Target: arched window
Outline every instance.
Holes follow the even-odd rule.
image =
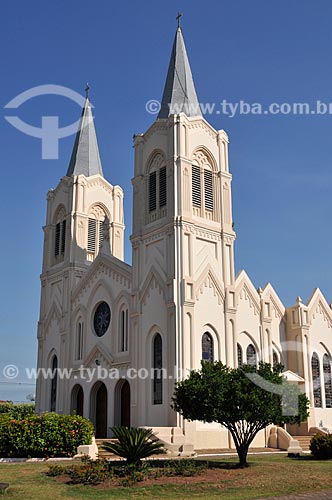
[[[66,246],[66,227],[65,210],[62,206],[58,211],[55,220],[55,225],[54,248],[54,252],[55,262],[59,262],[59,261],[63,260],[65,252]]]
[[[88,229],[87,250],[87,254],[88,260],[92,261],[98,254],[101,244],[103,240],[103,228],[102,226],[106,216],[104,210],[99,206],[94,206],[91,210],[88,217]]]
[[[213,174],[211,170],[205,169],[204,170],[204,197],[205,209],[208,210],[213,211],[214,207],[214,203],[213,184]]]
[[[321,386],[320,376],[320,372],[319,359],[317,354],[313,352],[311,363],[312,373],[313,385],[314,407],[322,407]]]
[[[279,362],[278,354],[274,351],[273,352],[273,367],[276,367]]]
[[[192,169],[192,202],[194,206],[200,208],[201,206],[201,176],[200,167],[193,164]]]
[[[52,375],[51,384],[50,405],[50,409],[51,413],[56,411],[57,396],[57,383],[58,375],[57,371],[58,367],[58,362],[57,357],[58,356],[54,355],[52,361]]]
[[[129,323],[129,319],[128,308],[124,306],[120,309],[119,328],[119,350],[120,352],[124,352],[128,351],[128,337]]]
[[[214,360],[214,353],[213,340],[211,335],[207,332],[205,332],[202,337],[202,361],[211,362],[215,361]]]
[[[157,207],[157,173],[158,172],[154,171],[149,173],[149,212],[155,211]]]
[[[161,208],[167,205],[167,173],[166,166],[165,166],[160,169],[159,174],[159,207]]]
[[[331,371],[331,365],[329,357],[326,353],[323,358],[323,368],[324,378],[325,394],[326,408],[331,408],[332,406],[332,392]]]
[[[153,339],[153,404],[155,405],[163,403],[163,388],[162,367],[163,363],[162,344],[162,340],[161,336],[158,332]]]
[[[150,221],[152,221],[159,217],[165,216],[165,211],[164,209],[167,205],[167,169],[165,165],[165,160],[162,154],[157,153],[149,167],[148,184],[148,211],[151,216]]]
[[[198,151],[193,155],[192,172],[192,202],[194,209],[194,214],[212,219],[215,206],[214,193],[214,176],[213,169],[211,165],[211,161],[203,151]]]
[[[202,169],[198,166],[192,164],[192,202],[195,207],[200,208],[202,205],[202,200],[204,200],[204,209],[206,210],[213,211],[214,207],[214,196],[213,177],[213,173],[210,169],[204,168]]]
[[[255,347],[251,344],[249,344],[246,351],[247,363],[248,365],[257,366],[257,356]]]
[[[243,365],[243,354],[242,349],[240,345],[241,344],[237,344],[237,353],[238,367],[242,367]]]
[[[77,325],[76,342],[76,360],[82,360],[83,358],[83,339],[84,341],[83,334],[83,324],[80,320]]]
[[[148,185],[149,193],[148,198],[149,212],[152,212],[156,210],[158,206],[161,208],[167,206],[167,174],[166,165],[158,171],[154,171],[150,172],[149,177],[149,181]],[[157,186],[159,183],[159,188],[157,191]]]

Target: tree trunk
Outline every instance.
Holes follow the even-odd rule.
[[[248,449],[248,445],[243,445],[242,443],[237,449],[237,451],[239,459],[239,464],[241,468],[248,467],[247,459]]]

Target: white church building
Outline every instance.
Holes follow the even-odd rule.
[[[58,369],[58,376],[37,379],[36,412],[77,413],[93,420],[98,438],[109,437],[112,425],[150,426],[174,448],[228,448],[231,444],[229,433],[219,425],[186,421],[170,407],[175,383],[205,361],[220,360],[231,367],[262,361],[283,364],[289,380],[300,385],[310,399],[310,418],[293,434],[307,434],[314,428],[332,428],[331,356],[332,352],[332,309],[318,288],[305,305],[299,297],[295,306],[286,308],[270,284],[257,290],[244,270],[235,276],[231,176],[228,154],[228,136],[224,130],[215,130],[201,114],[181,29],[177,28],[159,115],[147,131],[134,137],[135,159],[133,180],[132,266],[124,262],[124,233],[123,190],[104,178],[90,102],[87,95],[68,170],[56,188],[48,191],[41,287],[41,304],[38,328],[38,368]],[[258,435],[254,443],[260,447],[269,444],[269,430]],[[63,369],[68,369],[68,376],[60,376]]]

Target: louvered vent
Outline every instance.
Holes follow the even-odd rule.
[[[204,178],[205,204],[205,209],[209,210],[213,210],[214,209],[213,188],[213,173],[209,170],[205,169],[204,172]]]
[[[60,252],[60,235],[61,227],[60,223],[58,223],[56,224],[55,237],[55,256],[58,256]]]
[[[62,225],[61,243],[61,254],[63,255],[65,253],[65,249],[66,233],[66,220],[63,220]]]
[[[149,212],[156,210],[156,172],[151,172],[149,176]]]
[[[200,171],[200,167],[196,166],[192,166],[192,201],[193,205],[197,207],[201,207],[201,182]]]
[[[95,252],[96,248],[96,220],[91,218],[90,218],[88,220],[88,251],[91,252]]]
[[[166,206],[167,202],[167,181],[166,170],[166,166],[160,169],[159,176],[159,207],[163,207]]]
[[[104,238],[103,227],[103,221],[99,221],[99,249],[101,246],[102,242]]]

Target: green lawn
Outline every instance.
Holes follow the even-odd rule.
[[[290,459],[283,455],[248,457],[251,465],[248,469],[234,469],[229,467],[236,459],[223,460],[225,468],[214,470],[215,478],[213,483],[204,482],[204,474],[195,479],[196,483],[190,483],[190,478],[185,478],[186,484],[167,484],[127,488],[121,487],[107,490],[103,490],[98,487],[84,486],[76,486],[58,483],[54,478],[47,477],[44,473],[48,470],[47,464],[43,463],[17,464],[0,464],[0,482],[10,482],[10,488],[4,498],[22,500],[64,500],[69,499],[76,500],[85,499],[90,500],[129,499],[175,499],[179,500],[204,499],[245,500],[295,492],[316,491],[324,489],[332,489],[332,461],[317,461],[307,458],[298,460]]]

